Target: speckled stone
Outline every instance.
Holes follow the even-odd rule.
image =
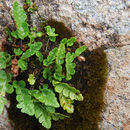
[[[122,129],[128,127],[128,125],[124,125],[129,121],[130,121],[130,45],[129,45],[121,47],[112,49],[107,49],[106,52],[108,60],[109,70],[108,77],[108,81],[106,86],[105,95],[105,106],[104,111],[102,115],[102,120],[101,126],[102,130],[124,130]]]

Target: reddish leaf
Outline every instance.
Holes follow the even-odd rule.
[[[14,77],[16,77],[20,74],[19,73],[18,60],[16,58],[16,56],[13,60],[12,58],[11,64],[12,62],[11,70],[12,72]]]

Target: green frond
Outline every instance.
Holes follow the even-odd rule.
[[[18,36],[20,39],[23,39],[28,35],[29,31],[28,25],[27,22],[27,18],[26,13],[22,7],[20,6],[19,5],[17,1],[15,1],[13,5],[13,13],[14,19],[16,23]]]
[[[22,81],[22,80],[17,82],[16,79],[13,83],[13,85],[16,89],[16,95],[17,93],[16,99],[18,102],[17,106],[16,107],[22,110],[20,111],[23,113],[25,113],[31,116],[34,115],[34,106],[33,101],[30,95],[29,96],[29,91],[26,87],[25,89],[25,85],[26,85],[24,81]]]
[[[48,66],[53,63],[54,59],[55,60],[58,49],[58,48],[55,47],[55,48],[50,51],[48,56],[47,59],[44,59],[43,64],[44,66]]]

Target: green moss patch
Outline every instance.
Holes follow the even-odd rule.
[[[75,102],[75,110],[74,114],[70,115],[70,118],[61,121],[53,122],[51,130],[56,130],[99,130],[98,126],[101,118],[101,113],[103,109],[104,103],[104,91],[106,82],[107,72],[108,71],[107,64],[106,53],[102,50],[104,49],[99,48],[90,52],[89,51],[84,53],[84,57],[86,58],[86,61],[81,63],[77,60],[76,61],[77,64],[76,73],[72,80],[71,84],[80,90],[84,97],[84,100],[81,102]],[[9,117],[13,122],[15,125],[15,129],[18,130],[32,130],[36,129],[39,130],[44,130],[44,129],[38,122],[34,117],[30,117],[25,114],[21,113],[20,110],[17,109],[15,105],[16,105],[15,97],[14,95],[10,97],[11,101],[11,105],[9,109],[8,108]]]
[[[74,114],[67,114],[71,117],[60,121],[53,121],[51,130],[98,130],[99,128],[99,123],[101,119],[101,115],[104,105],[104,92],[105,86],[107,79],[107,73],[108,71],[106,54],[102,48],[98,48],[98,49],[91,51],[92,52],[88,51],[81,55],[84,56],[86,60],[85,62],[79,62],[76,58],[75,62],[77,65],[75,71],[76,69],[76,74],[74,75],[72,79],[69,83],[70,84],[80,90],[80,91],[83,95],[84,99],[82,102],[75,102],[74,107],[75,105],[75,109]],[[14,125],[14,129],[17,130],[45,130],[45,128],[39,124],[38,120],[34,117],[29,116],[25,114],[21,113],[20,109],[17,109],[16,106],[17,102],[15,98],[17,96],[14,94],[8,97],[10,101],[11,104],[9,109],[8,110],[8,115],[11,121]],[[44,29],[44,26],[49,25],[54,28],[55,28],[55,32],[59,35],[55,43],[48,44],[48,51],[43,54],[45,58],[50,50],[59,44],[59,41],[64,38],[69,38],[73,36],[73,33],[61,22],[60,22],[53,20],[49,20],[42,25],[42,29]],[[20,76],[17,77],[17,81],[21,79],[26,81],[27,79],[27,73],[37,72],[37,82],[38,84],[35,86],[37,87],[41,84],[46,82],[46,80],[41,81],[41,79],[42,75],[39,74],[42,68],[41,65],[37,64],[37,62],[36,57],[32,57],[30,61],[29,62],[30,70],[25,73],[21,72]],[[75,51],[75,49],[80,46],[79,45],[78,43],[75,43],[74,47],[70,47],[68,48],[71,52]],[[44,36],[40,39],[42,43],[47,43],[47,39],[45,34]],[[62,108],[56,111],[62,113],[66,114],[66,113]],[[46,45],[47,44],[43,44],[43,48],[42,49],[44,53],[46,46]]]

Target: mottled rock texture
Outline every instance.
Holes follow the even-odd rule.
[[[129,128],[130,114],[130,55],[130,15],[129,11],[130,11],[130,0],[34,0],[38,7],[38,11],[31,15],[31,19],[33,22],[33,24],[39,25],[42,21],[40,17],[47,19],[54,19],[63,22],[69,28],[70,28],[79,41],[79,43],[83,43],[87,46],[89,50],[93,50],[95,48],[100,47],[104,47],[107,54],[108,62],[109,65],[108,82],[106,86],[105,97],[105,106],[104,111],[102,115],[102,121],[100,125],[101,130],[122,130],[122,129],[126,130]],[[12,18],[12,5],[14,0],[0,0],[0,44],[6,41],[6,36],[4,32],[4,26],[13,26],[14,22]],[[23,0],[17,0],[22,4],[23,4]],[[8,122],[4,125],[7,126]]]
[[[102,120],[101,127],[105,130],[120,130],[127,127],[128,123],[130,120],[130,45],[126,45],[128,46],[118,47],[120,48],[107,49],[106,52],[108,60],[109,67],[108,80],[106,87],[105,96],[105,108],[103,113],[102,116],[103,122]]]

